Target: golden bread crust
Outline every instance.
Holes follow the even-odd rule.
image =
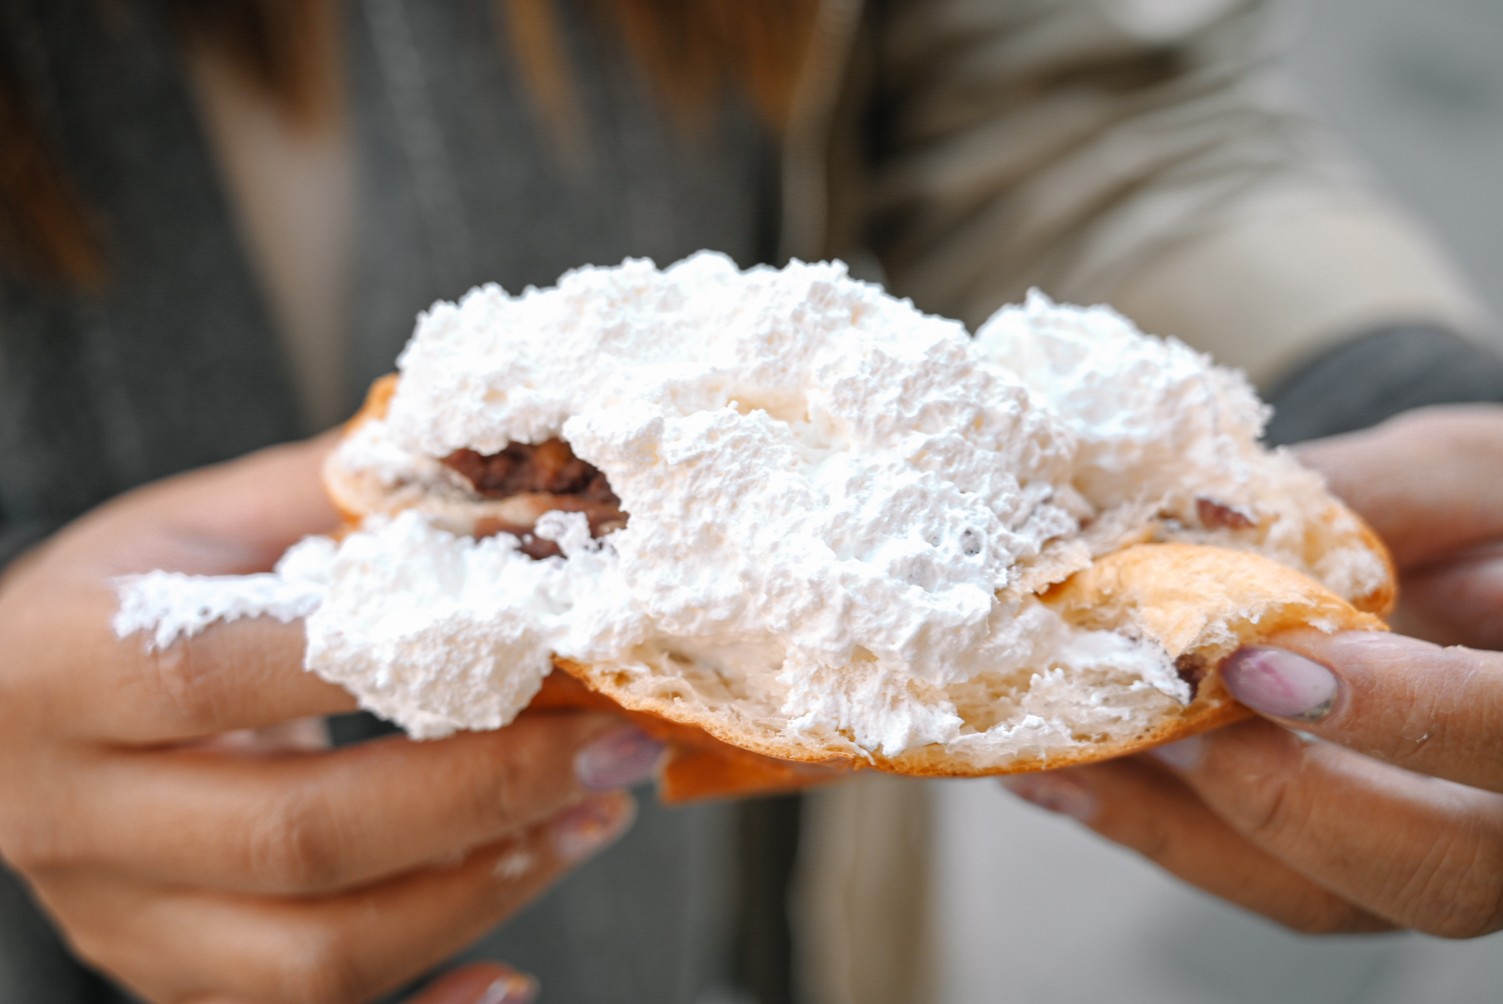
[[[630,685],[631,678],[613,669],[555,659],[556,666],[623,707],[693,726],[732,746],[786,760],[924,776],[975,776],[1032,771],[1087,763],[1129,754],[1180,739],[1248,716],[1225,690],[1216,671],[1221,661],[1239,647],[1263,641],[1284,630],[1313,625],[1329,630],[1384,630],[1382,619],[1353,605],[1299,573],[1254,553],[1188,544],[1152,543],[1134,545],[1103,557],[1047,594],[1044,600],[1080,627],[1115,630],[1159,643],[1171,660],[1192,659],[1204,669],[1193,700],[1175,713],[1162,716],[1130,738],[1090,743],[1069,753],[1046,758],[1011,756],[989,759],[983,754],[930,745],[891,758],[780,734],[758,722],[702,712],[695,704],[676,698],[641,694]]]
[[[338,466],[338,451],[332,452],[324,465],[323,476],[326,491],[332,503],[346,524],[357,524],[372,511],[366,493]],[[385,417],[398,384],[399,374],[391,373],[382,376],[373,382],[361,407],[343,426],[341,442],[348,439],[355,431],[368,422]]]

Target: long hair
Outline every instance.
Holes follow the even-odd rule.
[[[740,90],[773,132],[785,127],[816,12],[816,0],[591,0],[601,29],[619,35],[635,64],[678,126],[691,131],[729,90]],[[342,113],[338,85],[326,58],[338,38],[338,0],[136,0],[163,6],[186,44],[204,45],[242,77],[296,129],[317,130],[331,126]],[[98,286],[107,271],[98,239],[99,224],[72,185],[33,108],[27,105],[19,73],[0,46],[0,262],[26,274],[81,287]],[[491,0],[532,101],[565,157],[582,146],[586,130],[572,87],[572,76],[551,0]]]

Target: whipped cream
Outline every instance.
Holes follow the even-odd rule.
[[[1112,667],[1171,702],[1187,702],[1190,690],[1153,643],[1069,626],[1036,595],[1116,546],[1156,536],[1257,549],[1355,596],[1382,581],[1382,564],[1362,551],[1306,567],[1302,535],[1309,513],[1329,506],[1318,478],[1256,444],[1266,413],[1244,379],[1178,343],[1146,337],[1110,309],[1057,307],[1040,294],[998,313],[973,340],[959,323],[924,314],[832,263],[738,270],[725,256],[703,252],[661,271],[645,260],[568,272],[556,287],[512,296],[490,285],[424,313],[399,363],[401,379],[385,417],[368,421],[340,446],[335,464],[400,501],[340,540],[301,543],[271,575],[206,581],[156,574],[122,581],[118,632],[146,631],[161,646],[214,620],[255,613],[307,617],[307,668],[352,690],[364,705],[423,738],[504,725],[534,696],[553,656],[648,669],[686,658],[719,671],[776,708],[792,730],[887,754],[998,730],[1069,733],[1051,714],[1062,674]],[[557,437],[607,477],[630,522],[596,542],[581,515],[548,514],[536,534],[559,542],[564,557],[529,559],[508,534],[474,540],[463,523],[466,501],[438,461],[459,448],[486,453]],[[1016,715],[976,725],[956,700],[968,685],[1016,673],[1022,693]],[[1237,517],[1205,525],[1206,506]]]

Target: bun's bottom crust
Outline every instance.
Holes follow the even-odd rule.
[[[553,661],[558,671],[549,676],[527,710],[531,711],[595,709],[629,717],[633,724],[668,748],[656,779],[659,799],[666,804],[792,792],[847,777],[857,766],[843,761],[821,764],[790,760],[756,753],[719,740],[702,729],[650,713],[624,709],[620,703],[581,682],[580,674],[588,675],[588,667],[557,658]]]
[[[1221,682],[1218,670],[1224,658],[1240,647],[1265,641],[1282,631],[1312,626],[1328,631],[1387,629],[1378,615],[1361,610],[1301,574],[1253,553],[1187,544],[1139,544],[1105,556],[1043,597],[1046,602],[1079,627],[1115,630],[1159,643],[1171,661],[1187,659],[1204,668],[1192,702],[1147,724],[1129,737],[1086,742],[1048,757],[989,751],[984,743],[958,747],[932,744],[889,757],[780,734],[763,720],[709,712],[693,702],[638,692],[619,668],[555,659],[555,666],[611,705],[626,708],[644,728],[682,750],[665,767],[662,792],[665,801],[787,790],[867,768],[915,776],[968,777],[1028,772],[1090,763],[1138,752],[1246,718],[1252,713],[1235,702]],[[1386,590],[1369,601],[1387,604],[1392,594]]]

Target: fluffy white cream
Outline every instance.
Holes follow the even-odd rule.
[[[149,634],[151,646],[162,649],[182,637],[194,636],[214,622],[266,616],[288,623],[317,612],[327,593],[327,570],[336,550],[333,542],[325,538],[309,538],[285,554],[272,573],[242,576],[188,576],[160,571],[119,579],[120,606],[111,624],[121,638],[140,631]]]
[[[1144,337],[1112,311],[1056,307],[1040,296],[998,314],[973,341],[962,328],[849,278],[839,263],[738,271],[726,257],[704,252],[661,271],[645,260],[569,272],[555,288],[511,296],[491,285],[425,313],[400,361],[401,379],[385,420],[370,421],[340,449],[343,468],[391,490],[402,515],[373,520],[337,544],[307,544],[274,575],[203,588],[158,576],[124,582],[119,631],[148,630],[159,645],[214,618],[261,610],[307,616],[309,668],[355,692],[363,704],[423,737],[505,724],[534,694],[553,654],[643,672],[685,653],[777,707],[789,726],[887,754],[998,729],[1049,733],[1058,679],[1109,665],[1167,701],[1190,696],[1161,651],[1127,638],[1071,628],[1032,595],[1124,541],[1157,534],[1257,548],[1303,568],[1298,531],[1321,485],[1256,445],[1264,411],[1244,381],[1179,344]],[[582,517],[547,518],[538,534],[560,541],[566,557],[532,561],[507,537],[471,540],[462,517],[468,504],[436,460],[462,447],[483,453],[555,436],[606,475],[630,521],[602,542],[590,542]],[[1014,717],[977,724],[956,702],[978,681],[1021,673]],[[1351,562],[1322,570],[1340,592],[1360,593],[1368,574]]]
[[[1366,547],[1336,548],[1309,559],[1307,529],[1312,519],[1329,513],[1333,532],[1358,538],[1352,516],[1333,507],[1320,478],[1281,452],[1271,452],[1258,443],[1268,412],[1240,373],[1215,366],[1207,357],[1174,340],[1145,337],[1127,319],[1108,308],[1056,305],[1035,291],[1023,305],[1004,307],[979,329],[975,342],[981,353],[1015,371],[1038,402],[1076,436],[1072,480],[1098,512],[1112,511],[1135,497],[1150,507],[1159,521],[1157,533],[1179,540],[1253,549],[1316,578],[1344,597],[1360,596],[1385,580],[1387,572],[1380,557]],[[1206,525],[1207,504],[1254,524],[1243,528]]]

